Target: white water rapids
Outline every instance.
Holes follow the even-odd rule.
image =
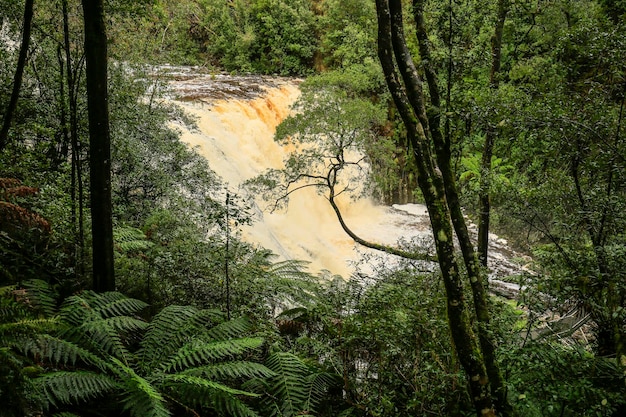
[[[207,158],[210,166],[228,185],[229,189],[255,202],[255,197],[248,195],[239,187],[244,181],[260,174],[268,168],[280,169],[283,165],[283,158],[288,150],[275,143],[273,138],[276,127],[289,113],[290,107],[299,96],[298,81],[289,79],[214,75],[187,72],[178,74],[170,84],[171,98],[197,121],[197,130],[180,125],[181,139]],[[273,213],[263,212],[258,204],[253,225],[242,229],[243,239],[271,250],[283,259],[297,259],[309,261],[312,273],[326,270],[347,278],[356,271],[355,264],[363,254],[375,252],[358,245],[344,232],[327,200],[309,187],[298,191],[291,196],[286,210]],[[394,245],[401,239],[405,241],[430,239],[429,221],[424,205],[412,204],[390,207],[377,205],[367,199],[352,200],[345,198],[338,201],[347,224],[362,238],[383,244]],[[492,252],[495,277],[514,273],[516,266],[505,259],[511,254],[508,250]],[[505,243],[494,237],[494,245]]]

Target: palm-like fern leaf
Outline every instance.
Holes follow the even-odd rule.
[[[178,374],[176,375],[169,375],[164,379],[163,384],[171,389],[185,403],[191,404],[195,406],[204,406],[214,408],[220,411],[225,411],[230,415],[237,417],[247,417],[258,416],[250,408],[237,398],[237,396],[257,397],[260,395],[250,392],[231,388],[226,385],[195,376]]]
[[[167,417],[171,415],[170,411],[166,408],[166,401],[161,393],[147,380],[139,375],[130,367],[115,358],[110,359],[116,365],[115,372],[124,382],[125,388],[124,409],[129,411],[132,417]]]
[[[92,291],[84,291],[83,293],[73,296],[67,298],[61,309],[61,314],[66,322],[71,325],[78,325],[90,319],[103,318],[136,314],[148,305],[140,300],[129,298],[120,293],[114,292],[110,292],[99,294]]]
[[[35,357],[46,360],[53,364],[59,365],[74,365],[78,362],[88,365],[92,365],[103,370],[108,369],[109,365],[107,360],[76,344],[67,340],[49,335],[41,335],[36,339],[32,340],[29,344],[25,345],[24,349]]]
[[[24,344],[24,350],[42,362],[52,367],[64,367],[63,371],[53,372],[36,379],[48,407],[60,408],[65,404],[93,401],[96,396],[114,392],[123,398],[122,406],[131,416],[166,417],[174,412],[169,407],[172,403],[187,407],[200,406],[216,410],[218,414],[239,417],[259,417],[256,413],[243,402],[242,397],[257,397],[256,393],[236,388],[226,383],[246,378],[264,379],[275,374],[264,365],[238,360],[241,355],[261,346],[262,338],[245,337],[252,327],[246,319],[223,322],[223,313],[182,306],[171,306],[163,309],[149,324],[133,316],[146,305],[117,293],[98,294],[87,291],[68,298],[59,311],[58,322],[64,328],[54,336],[43,334]],[[130,337],[137,337],[140,349],[134,350],[135,344],[129,343]]]
[[[199,310],[190,306],[173,306],[166,307],[154,317],[147,327],[138,352],[139,363],[140,367],[148,372],[161,364],[164,358],[170,357],[184,344],[191,339],[206,332],[207,326],[217,319],[221,320],[223,314],[209,310]]]
[[[245,361],[232,361],[230,362],[213,364],[200,367],[192,368],[182,371],[181,374],[199,376],[210,379],[216,379],[220,380],[227,379],[233,379],[244,378],[248,379],[259,378],[267,378],[275,375],[275,373],[264,365],[255,362]]]
[[[34,385],[43,395],[49,404],[55,405],[60,402],[66,404],[87,401],[103,395],[119,387],[119,384],[112,378],[106,375],[86,371],[64,372],[59,371],[51,374],[44,375],[34,380]]]
[[[328,391],[330,387],[335,386],[342,382],[338,375],[325,372],[317,372],[309,375],[306,380],[308,385],[308,394],[304,409],[309,410],[316,410],[320,404],[327,396]]]
[[[132,316],[147,306],[144,302],[129,298],[119,293],[113,292],[98,294],[91,291],[86,291],[80,294],[70,297],[63,303],[60,313],[64,321],[68,326],[61,336],[93,351],[99,351],[106,355],[112,355],[119,358],[127,358],[129,354],[126,344],[125,336],[134,334],[144,329],[148,324]]]
[[[308,365],[295,355],[284,352],[278,352],[270,355],[266,362],[267,367],[274,372],[274,376],[264,379],[254,379],[244,384],[244,388],[259,392],[266,392],[271,394],[262,401],[268,417],[278,416],[283,417],[289,417],[306,414],[314,414],[319,405],[327,396],[328,388],[340,382],[340,378],[335,375],[318,371]]]
[[[58,322],[57,318],[45,319],[32,319],[24,318],[16,321],[5,323],[0,323],[0,338],[2,339],[5,346],[13,346],[20,347],[16,345],[24,342],[24,338],[32,336],[42,332],[51,331],[56,328],[59,322]]]
[[[284,352],[276,352],[270,356],[266,362],[266,366],[277,374],[268,381],[268,388],[272,395],[280,400],[275,409],[274,407],[271,416],[280,416],[289,417],[294,416],[304,410],[308,397],[308,385],[306,382],[306,378],[310,372],[305,363],[301,361],[298,357],[292,354]]]
[[[241,318],[235,319],[223,322],[209,329],[205,334],[210,338],[216,340],[223,340],[232,338],[236,338],[248,333],[251,330],[252,326],[248,318],[243,317]]]
[[[137,228],[125,226],[127,227],[118,227],[114,229],[113,234],[115,244],[117,248],[122,252],[144,251],[155,245],[153,242],[149,241],[144,232]]]
[[[25,292],[23,295],[25,302],[37,312],[40,313],[46,317],[51,317],[56,313],[57,305],[57,295],[50,285],[46,281],[33,279],[25,281],[21,284]]]
[[[182,346],[170,360],[163,365],[162,370],[167,373],[176,371],[191,367],[196,367],[208,363],[225,359],[229,359],[246,351],[260,347],[264,341],[259,338],[241,338],[237,339],[207,342],[200,340],[194,340]]]
[[[280,293],[284,293],[292,297],[300,298],[302,296],[309,298],[314,294],[319,282],[318,278],[306,271],[307,262],[295,260],[289,260],[271,264],[265,271],[266,276],[270,279],[273,284],[280,286]]]
[[[258,397],[259,394],[232,388],[220,383],[208,380],[208,379],[198,377],[190,375],[178,374],[171,374],[173,375],[168,375],[163,378],[163,384],[169,386],[178,386],[183,391],[192,387],[197,387],[209,390],[216,390],[233,395],[241,395],[253,397]]]
[[[273,263],[266,268],[267,273],[275,276],[293,279],[311,280],[313,278],[310,273],[306,272],[306,268],[308,264],[308,261],[296,260],[287,260]]]
[[[226,415],[236,417],[259,417],[259,415],[249,407],[231,395],[220,393],[218,393],[215,400],[214,407],[221,416]]]

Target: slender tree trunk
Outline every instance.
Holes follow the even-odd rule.
[[[0,133],[0,152],[4,149],[8,143],[8,133],[14,112],[16,108],[20,90],[29,47],[31,29],[33,14],[33,8],[34,0],[25,0],[24,19],[22,34],[22,38],[15,75],[14,76],[12,94],[8,105],[5,111],[3,123]]]
[[[57,48],[57,58],[59,66],[59,105],[60,121],[62,133],[61,142],[59,150],[57,163],[61,161],[66,161],[68,157],[69,153],[70,136],[68,126],[67,110],[65,76],[65,65],[62,53],[61,44]]]
[[[488,305],[487,280],[473,245],[463,214],[451,161],[450,143],[441,133],[440,109],[442,108],[436,74],[431,65],[432,59],[423,13],[424,0],[413,0],[413,10],[419,47],[431,99],[432,111],[426,112],[423,98],[412,101],[413,108],[418,109],[420,123],[429,125],[427,131],[431,134],[438,166],[442,174],[448,207],[467,271],[473,298],[474,311],[478,322],[478,333],[496,409],[503,416],[511,415],[512,411],[507,399],[505,386],[495,352],[495,345],[490,333],[490,315]],[[416,86],[416,96],[423,95],[417,73],[412,63],[406,68],[399,62],[399,67],[406,84]],[[395,28],[402,23],[400,1],[391,0],[395,16]],[[405,50],[404,55],[408,54],[405,40],[399,40]]]
[[[425,113],[425,109],[421,84],[403,36],[401,6],[399,0],[376,0],[379,30],[378,52],[387,84],[406,128],[418,170],[418,182],[425,199],[431,221],[438,259],[446,291],[448,319],[456,351],[461,364],[468,375],[468,381],[477,416],[495,416],[489,386],[489,379],[487,375],[480,346],[472,327],[470,316],[463,294],[462,278],[455,258],[453,241],[454,237],[449,208],[446,199],[445,178],[432,159],[428,135],[432,135]],[[395,68],[396,63],[401,71],[404,84],[404,88]],[[393,10],[393,15],[390,9],[390,4]]]
[[[103,0],[82,0],[84,17],[86,73],[90,145],[90,169],[93,257],[93,289],[99,292],[115,290],[115,284],[113,250],[112,217],[111,186],[111,174],[110,170],[111,160],[107,80],[107,41],[104,17]]]
[[[495,144],[496,132],[494,126],[489,126],[486,133],[482,157],[480,182],[479,189],[479,199],[480,213],[478,229],[478,252],[480,261],[482,266],[486,267],[488,259],[488,250],[490,223],[490,214],[491,206],[490,202],[491,170],[491,161],[493,154],[493,149]],[[503,30],[507,15],[510,7],[509,0],[498,0],[498,12],[495,30],[491,41],[492,51],[492,60],[490,74],[490,88],[495,92],[499,86],[499,76],[501,65],[501,54]]]
[[[71,149],[71,161],[72,165],[71,178],[71,202],[73,230],[76,234],[74,245],[74,251],[76,278],[83,277],[85,270],[84,215],[84,203],[83,174],[80,142],[78,136],[78,92],[79,76],[82,70],[84,61],[83,57],[75,61],[72,58],[69,25],[68,0],[62,0],[63,29],[64,33],[64,50],[66,66],[65,76],[67,80],[69,109],[69,133]]]

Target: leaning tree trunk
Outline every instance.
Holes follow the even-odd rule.
[[[31,27],[33,15],[33,6],[34,0],[26,0],[24,14],[24,20],[22,34],[22,38],[15,75],[14,76],[12,94],[8,105],[5,111],[3,123],[0,133],[0,152],[4,149],[8,143],[8,133],[14,112],[16,108],[22,81],[30,40]]]
[[[82,0],[84,18],[86,69],[86,83],[87,87],[90,146],[90,169],[93,257],[93,290],[100,292],[115,290],[112,221],[111,182],[111,174],[110,170],[111,160],[107,80],[107,41],[104,17],[103,0]]]
[[[388,87],[405,126],[415,159],[418,171],[418,181],[428,209],[434,236],[438,259],[446,291],[448,319],[454,345],[461,364],[466,372],[473,402],[478,416],[496,416],[493,407],[488,378],[479,342],[473,330],[469,312],[464,298],[461,274],[455,258],[453,241],[454,235],[447,198],[445,178],[433,160],[429,138],[432,134],[425,116],[423,94],[420,80],[404,41],[400,2],[396,0],[377,0],[378,32],[378,53]],[[396,64],[402,73],[403,85],[396,70]],[[390,2],[394,12],[392,17]]]

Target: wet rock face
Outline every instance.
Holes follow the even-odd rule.
[[[247,75],[231,75],[227,73],[215,73],[199,67],[186,67],[162,66],[154,69],[152,76],[167,81],[168,87],[168,94],[171,99],[182,101],[200,101],[205,102],[234,99],[249,100],[257,98],[272,88],[279,88],[287,84],[298,83],[302,80],[275,76]]]

